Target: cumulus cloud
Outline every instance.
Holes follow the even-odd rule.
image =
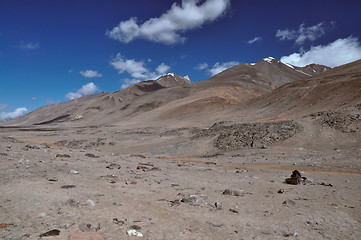
[[[207,63],[202,63],[196,66],[195,69],[198,70],[204,70],[211,76],[215,75],[227,69],[236,65],[240,64],[239,62],[235,61],[230,61],[228,62],[221,63],[219,62],[215,63],[212,67],[209,67]]]
[[[262,37],[255,37],[252,39],[247,41],[248,44],[253,44],[254,43],[262,40]]]
[[[23,107],[21,108],[17,108],[15,111],[11,112],[1,112],[0,114],[0,118],[4,120],[11,120],[19,117],[24,115],[28,112],[27,108]]]
[[[289,56],[283,56],[280,60],[287,63],[297,66],[303,66],[314,63],[325,65],[330,67],[334,67],[348,63],[357,60],[361,59],[361,46],[358,38],[351,36],[347,38],[341,38],[327,45],[311,46],[310,50],[297,53],[290,54]]]
[[[146,67],[146,63],[143,61],[137,61],[134,59],[127,59],[120,54],[118,52],[117,56],[110,61],[110,65],[111,65],[117,70],[119,74],[122,74],[126,72],[134,79],[136,79],[139,81],[156,79],[169,70],[170,68],[169,66],[163,63],[158,66],[155,70],[156,71],[151,71]]]
[[[40,44],[38,43],[34,43],[30,42],[26,43],[25,42],[21,42],[20,45],[20,49],[25,50],[34,50],[40,48]]]
[[[167,73],[170,68],[170,67],[163,63],[157,67],[156,70],[159,74],[163,74]]]
[[[84,71],[80,71],[80,74],[85,77],[87,78],[102,77],[102,74],[97,72],[97,71],[90,70],[86,70]]]
[[[329,24],[322,22],[315,25],[307,27],[305,24],[301,24],[298,29],[298,30],[287,29],[283,30],[278,29],[275,36],[281,40],[295,40],[296,45],[301,45],[306,41],[308,40],[312,42],[324,35],[328,29],[333,28],[334,24],[333,21]]]
[[[123,79],[123,82],[121,86],[121,89],[124,89],[141,81],[137,79],[131,79],[125,78],[127,79]]]
[[[222,16],[230,4],[230,0],[206,0],[201,5],[199,0],[183,0],[181,5],[174,3],[169,10],[158,18],[152,18],[142,23],[138,24],[136,16],[124,21],[120,22],[114,29],[106,31],[106,35],[110,38],[124,43],[128,43],[138,38],[146,39],[155,42],[169,44],[182,43],[187,39],[179,34],[186,31],[200,27],[207,22],[213,21]]]
[[[76,99],[86,95],[89,95],[94,93],[100,90],[99,89],[93,82],[90,82],[90,83],[83,85],[80,89],[75,92],[71,92],[67,93],[65,97],[70,100]]]

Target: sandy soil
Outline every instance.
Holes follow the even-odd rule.
[[[192,147],[186,144],[191,139],[179,135],[157,129],[139,129],[126,132],[109,127],[104,128],[48,129],[3,128],[0,132],[0,239],[68,239],[72,233],[90,230],[83,227],[87,224],[107,239],[139,239],[126,233],[129,229],[135,229],[142,234],[144,239],[361,239],[361,148],[317,150],[289,147],[279,144],[266,149],[251,149],[221,154],[213,154],[206,139],[203,145],[198,144],[199,152],[209,152],[208,156],[189,152]],[[302,171],[309,182],[305,185],[288,185],[283,182],[295,169]],[[58,236],[38,237],[53,229],[61,230]],[[223,195],[225,189],[240,190],[240,196]],[[175,151],[169,150],[173,144]],[[162,149],[163,144],[169,147]]]

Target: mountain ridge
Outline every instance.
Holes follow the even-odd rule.
[[[248,114],[248,119],[260,112],[262,116],[281,115],[280,111],[289,112],[286,106],[293,106],[299,104],[295,99],[299,96],[293,91],[288,91],[284,89],[303,88],[299,85],[320,81],[317,77],[324,79],[336,74],[348,74],[327,67],[322,65],[312,64],[302,67],[296,67],[271,57],[267,57],[253,64],[241,64],[225,70],[211,77],[210,79],[198,82],[192,82],[188,79],[177,74],[172,73],[166,74],[157,79],[137,83],[125,89],[110,93],[100,93],[86,96],[68,102],[44,106],[18,119],[11,121],[6,125],[52,125],[67,126],[118,125],[132,127],[158,125],[163,126],[180,125],[207,125],[226,119],[242,120]],[[347,71],[350,66],[344,66],[342,71]],[[357,67],[351,67],[357,74]],[[253,113],[246,113],[252,109]],[[311,109],[318,110],[316,106]],[[356,60],[355,65],[360,65]],[[284,95],[289,97],[280,97]],[[301,109],[296,107],[292,109]]]

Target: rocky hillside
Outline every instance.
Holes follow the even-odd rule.
[[[280,97],[289,97],[287,104],[295,93],[281,93],[278,88],[289,83],[297,83],[301,81],[306,81],[301,84],[307,84],[307,80],[319,74],[327,73],[329,68],[325,66],[313,64],[302,68],[283,63],[275,58],[267,57],[254,64],[240,64],[224,71],[207,80],[193,83],[188,78],[172,73],[167,74],[157,79],[137,83],[125,89],[110,93],[102,93],[86,96],[68,102],[44,106],[10,123],[12,125],[45,125],[82,126],[105,125],[142,126],[159,125],[163,126],[172,125],[208,125],[221,120],[225,117],[234,117],[224,114],[232,110],[234,116],[238,115],[240,105],[244,111],[244,104],[252,101],[262,105],[262,99],[268,102],[275,101]]]

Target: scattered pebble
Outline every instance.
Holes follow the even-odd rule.
[[[77,201],[73,199],[70,199],[66,201],[65,204],[66,205],[72,207],[78,207],[79,205],[79,201]]]
[[[233,189],[225,189],[222,194],[224,195],[237,196],[244,196],[245,194],[243,190]]]
[[[58,227],[62,229],[67,229],[74,224],[65,223],[67,224],[62,224]]]
[[[291,237],[289,236],[297,237],[300,235],[296,232],[291,232],[293,231],[289,232],[284,232],[283,236],[286,237]]]
[[[282,205],[289,207],[295,205],[295,202],[291,200],[284,200],[286,201],[282,202]]]
[[[236,209],[237,207],[233,208],[231,208],[228,210],[234,213],[238,213],[237,214],[240,212]]]
[[[78,174],[80,173],[76,170],[70,170],[69,173],[74,174]]]
[[[56,157],[63,158],[70,158],[70,155],[66,154],[57,154]]]
[[[93,201],[89,199],[86,201],[87,206],[88,205],[91,206],[95,206],[95,205],[94,201]]]
[[[214,204],[214,208],[218,210],[224,209],[223,208],[223,206],[221,202],[215,202]]]
[[[187,203],[191,205],[200,205],[201,201],[201,200],[200,196],[196,195],[191,195],[188,197],[184,198],[183,197],[180,201],[184,203]]]
[[[100,229],[100,225],[99,223],[89,222],[85,222],[87,223],[83,223],[79,225],[79,229],[84,232],[95,232],[99,230]]]
[[[131,228],[129,229],[140,230],[141,228],[141,226],[137,225],[133,225],[129,227]]]
[[[42,212],[38,214],[38,217],[45,217],[46,215],[46,213],[44,212]]]
[[[85,155],[86,157],[95,158],[99,158],[99,156],[97,156],[91,153],[86,153]]]
[[[60,187],[63,189],[75,188],[75,185],[64,185]]]
[[[131,236],[143,237],[143,234],[133,229],[129,230],[128,229],[127,234]]]
[[[112,163],[107,166],[106,167],[106,168],[111,169],[119,169],[122,167],[120,165],[115,163]]]
[[[120,220],[116,219],[118,218],[113,218],[113,223],[121,226],[124,224],[124,221]]]
[[[60,230],[54,229],[52,230],[51,230],[42,234],[39,235],[39,237],[43,237],[54,236],[58,236],[60,234]]]
[[[56,182],[59,180],[57,178],[54,177],[46,179],[51,182]]]

